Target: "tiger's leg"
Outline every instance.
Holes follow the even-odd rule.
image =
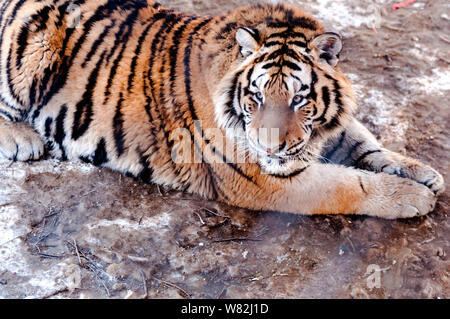
[[[59,50],[63,36],[64,29],[57,24],[59,11],[50,2],[30,0],[21,1],[17,0],[7,0],[2,3],[0,13],[0,158],[22,161],[39,159],[44,154],[44,144],[41,138],[33,128],[26,124],[30,110],[39,97],[37,88],[44,80],[45,70],[56,69],[59,58]]]
[[[358,121],[354,119],[344,132],[327,146],[323,156],[334,163],[341,164],[375,172],[382,172],[413,180],[428,187],[437,195],[443,192],[445,188],[443,177],[433,168],[419,161],[388,150],[382,147],[372,134]]]
[[[40,136],[28,125],[23,123],[11,121],[0,117],[0,158],[16,161],[38,160],[44,153],[44,144]],[[0,103],[0,113],[2,113],[2,106]]]
[[[281,178],[270,175],[260,175],[253,177],[254,183],[225,178],[220,186],[224,190],[227,197],[226,201],[233,205],[257,210],[276,211],[302,214],[307,215],[330,214],[359,214],[379,217],[389,219],[408,218],[427,214],[434,209],[436,198],[431,190],[426,187],[411,180],[383,173],[375,173],[339,165],[315,163],[294,176]]]

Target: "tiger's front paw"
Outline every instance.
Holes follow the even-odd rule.
[[[376,216],[388,219],[409,218],[426,215],[434,209],[436,202],[436,196],[428,187],[411,180],[381,173],[377,175],[376,179],[375,192],[369,195],[367,204],[369,215]]]
[[[415,181],[428,187],[436,196],[442,193],[445,189],[445,185],[444,180],[441,174],[431,167],[420,162],[409,158],[402,158],[398,161],[387,164],[382,167],[382,171],[389,174],[407,178],[411,179]]]
[[[0,120],[0,158],[9,159],[9,160],[18,161],[37,160],[44,154],[44,144],[41,138],[31,127],[25,124]]]

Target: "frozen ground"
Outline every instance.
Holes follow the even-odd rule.
[[[118,173],[78,163],[63,163],[53,160],[34,163],[0,163],[0,298],[165,298],[299,298],[303,297],[350,298],[450,298],[450,197],[448,192],[441,197],[435,211],[427,217],[404,221],[390,221],[361,217],[310,217],[245,211],[137,182]],[[446,0],[419,1],[413,6],[396,11],[390,9],[394,1],[341,1],[321,0],[317,1],[289,1],[305,7],[322,20],[329,30],[337,30],[345,36],[342,67],[355,87],[360,104],[359,118],[391,149],[419,158],[440,170],[449,184],[450,126],[450,106],[448,100],[450,92],[450,4]],[[198,13],[218,13],[250,1],[165,0],[165,5]]]

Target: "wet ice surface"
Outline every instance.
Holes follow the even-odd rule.
[[[450,240],[449,191],[441,197],[435,211],[430,216],[409,220],[389,221],[364,217],[308,217],[286,214],[251,212],[141,183],[117,173],[83,164],[49,160],[35,163],[16,163],[0,162],[0,298],[88,298],[101,297],[124,298],[293,298],[310,297],[369,298],[406,297],[450,298],[449,253]],[[375,5],[368,8],[359,1],[323,1],[307,1],[309,9],[320,9],[319,17],[345,35],[342,67],[354,85],[361,106],[358,117],[390,148],[420,159],[439,169],[448,182],[450,148],[449,139],[449,39],[445,31],[449,29],[449,7],[446,1],[434,1],[394,12],[389,9],[394,1],[374,1]],[[216,13],[235,6],[238,1],[194,1],[177,0],[162,2],[197,12]],[[380,12],[380,25],[371,25],[370,9]],[[334,6],[345,7],[347,11],[332,15]]]

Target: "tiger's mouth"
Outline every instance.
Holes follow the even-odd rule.
[[[273,162],[277,161],[282,164],[288,161],[298,160],[304,155],[306,148],[306,141],[303,141],[294,145],[288,145],[284,143],[277,147],[273,148],[266,148],[262,146],[258,143],[247,137],[248,144],[250,151],[260,159],[265,159],[269,162]]]
[[[266,150],[260,146],[256,145],[248,140],[249,149],[256,157],[258,165],[263,173],[272,174],[280,174],[284,175],[292,172],[301,167],[305,166],[308,161],[307,159],[307,150],[306,145],[299,145],[294,148],[290,147],[286,147],[278,151]]]

